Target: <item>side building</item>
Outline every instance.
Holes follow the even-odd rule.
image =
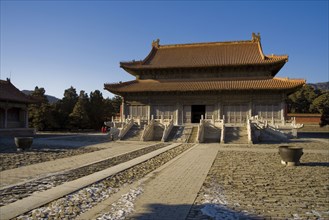
[[[22,92],[13,85],[9,79],[5,80],[0,80],[0,135],[29,135],[34,134],[34,129],[29,128],[28,117],[28,105],[36,102]]]
[[[275,76],[288,60],[288,55],[265,55],[262,50],[260,36],[259,34],[252,34],[252,40],[240,41],[204,43],[165,45],[160,45],[159,40],[153,41],[151,52],[143,61],[121,62],[119,66],[137,79],[130,81],[104,85],[105,89],[123,98],[121,117],[124,119],[128,117],[134,119],[147,122],[151,119],[165,121],[172,120],[175,125],[185,126],[200,122],[200,120],[207,120],[214,125],[218,126],[223,123],[227,126],[239,127],[246,125],[251,118],[278,125],[286,125],[286,106],[285,102],[288,95],[305,84],[305,80],[297,79],[279,78]]]

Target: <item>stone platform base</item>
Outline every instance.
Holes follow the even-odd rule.
[[[6,129],[0,128],[0,136],[31,136],[35,135],[35,129],[31,128],[14,128]]]

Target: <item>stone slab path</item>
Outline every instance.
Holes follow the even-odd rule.
[[[185,219],[203,183],[216,156],[220,145],[218,144],[199,144],[184,155],[157,174],[147,182],[143,184],[143,194],[138,197],[135,204],[135,212],[128,218],[135,219],[171,219]]]
[[[103,150],[93,152],[60,159],[30,165],[13,169],[7,170],[0,172],[0,189],[2,189],[12,185],[25,182],[34,179],[44,177],[48,175],[68,170],[77,168],[103,160],[143,148],[152,145],[152,143],[142,142],[125,142],[124,144],[119,142],[113,142],[109,143],[105,143],[93,145],[95,147],[106,148]]]

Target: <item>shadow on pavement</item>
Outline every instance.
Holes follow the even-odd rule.
[[[145,220],[174,220],[187,219],[185,220],[194,219],[243,219],[255,220],[266,219],[263,217],[255,216],[251,214],[236,211],[229,208],[223,205],[206,204],[202,205],[193,205],[191,208],[191,205],[175,205],[155,204],[151,204],[148,208],[147,213],[142,214],[138,215],[134,215],[132,219]],[[186,213],[189,213],[186,218]]]
[[[308,162],[304,163],[305,162],[301,163],[300,162],[300,166],[304,166],[317,167],[329,167],[329,163],[327,162]]]
[[[298,138],[318,138],[329,139],[329,133],[327,132],[298,132]]]

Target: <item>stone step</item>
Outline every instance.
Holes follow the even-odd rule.
[[[190,136],[187,142],[190,143],[195,143],[196,141],[198,129],[198,127],[192,127]]]

